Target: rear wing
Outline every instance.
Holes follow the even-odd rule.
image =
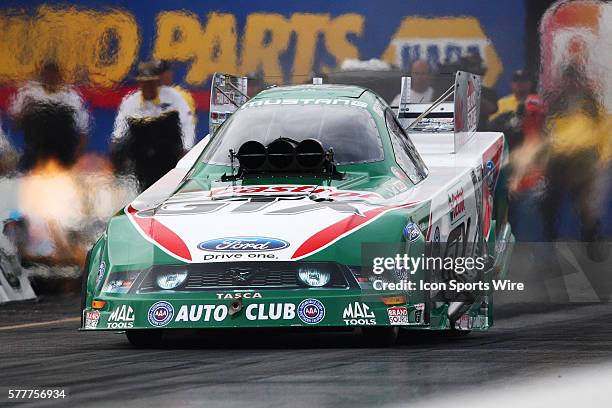
[[[209,114],[209,134],[213,135],[220,126],[241,106],[249,100],[247,93],[247,77],[243,77],[220,73],[215,73],[212,78]]]
[[[398,115],[401,124],[407,132],[416,133],[453,133],[453,153],[455,153],[473,137],[478,125],[480,111],[481,77],[464,71],[458,71],[455,76],[454,84],[450,87],[435,101],[431,104],[410,104],[410,78],[402,77],[400,100]],[[454,95],[454,103],[445,101]]]

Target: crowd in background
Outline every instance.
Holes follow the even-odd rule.
[[[45,61],[40,68],[38,77],[18,88],[2,116],[23,133],[24,148],[17,152],[0,124],[0,175],[20,174],[20,182],[17,186],[0,188],[13,210],[8,217],[8,223],[27,223],[28,238],[21,241],[20,252],[33,262],[82,264],[87,248],[106,220],[125,203],[169,171],[196,140],[196,114],[194,100],[189,92],[173,83],[172,66],[169,61],[148,61],[140,64],[136,78],[137,88],[123,98],[117,112],[113,131],[109,138],[109,156],[87,153],[85,147],[92,121],[84,99],[75,86],[64,82],[61,67],[54,61]],[[611,151],[611,122],[597,95],[597,91],[579,67],[570,64],[564,69],[562,84],[553,93],[539,94],[535,74],[520,70],[513,73],[510,94],[499,98],[495,90],[482,86],[479,131],[504,131],[509,148],[509,217],[519,239],[552,241],[559,238],[559,219],[568,214],[565,206],[568,201],[576,211],[582,241],[597,242],[605,237],[601,222],[610,199],[607,180]],[[459,69],[484,76],[487,68],[478,54],[470,54],[438,66],[432,66],[425,60],[414,61],[408,73],[411,77],[411,102],[430,103],[446,90],[449,82],[435,80],[450,76]],[[541,235],[533,233],[533,220],[541,220]],[[391,106],[398,105],[398,100],[390,100]]]
[[[599,88],[585,73],[582,64],[569,61],[564,67],[555,87],[544,92],[538,87],[536,74],[520,70],[513,73],[510,94],[499,98],[494,90],[483,86],[481,96],[479,131],[500,131],[504,133],[510,153],[508,165],[509,219],[518,240],[551,242],[567,236],[568,224],[573,224],[576,232],[571,236],[587,243],[587,251],[591,259],[603,258],[601,242],[610,237],[605,224],[610,215],[611,196],[610,183],[612,144],[612,118],[603,103]],[[437,87],[433,79],[462,70],[483,75],[487,69],[478,55],[466,55],[458,60],[438,67],[432,67],[422,60],[415,61],[412,66],[411,96],[415,94],[416,102],[432,102],[447,89],[448,81]]]
[[[171,65],[166,61],[150,61],[139,64],[136,80],[138,87],[123,98],[117,112],[113,132],[109,139],[109,155],[101,155],[87,152],[85,147],[91,130],[92,119],[87,107],[87,102],[75,86],[64,81],[61,68],[55,61],[49,60],[40,65],[38,77],[20,86],[10,98],[6,115],[15,129],[23,134],[23,148],[19,153],[4,132],[0,133],[0,157],[2,214],[4,233],[10,233],[24,262],[38,265],[73,266],[83,264],[88,250],[101,232],[106,222],[116,211],[174,167],[183,154],[193,146],[195,139],[195,104],[189,93],[173,84]]]

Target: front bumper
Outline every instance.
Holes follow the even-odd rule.
[[[95,298],[105,303],[101,309],[93,309],[89,303],[82,312],[81,330],[169,329],[247,328],[282,327],[286,328],[303,326],[314,327],[413,326],[425,326],[425,305],[421,303],[411,304],[404,294],[383,292],[365,293],[358,289],[348,289],[338,290],[301,289],[288,291],[268,290],[256,291],[178,292],[111,295]]]

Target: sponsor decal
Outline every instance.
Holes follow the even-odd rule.
[[[200,250],[222,252],[246,252],[269,251],[280,250],[290,246],[289,242],[281,239],[266,237],[230,237],[226,238],[220,238],[208,240],[201,243],[197,246]]]
[[[115,279],[108,282],[104,290],[105,292],[120,293],[127,293],[131,287],[134,281],[130,280]]]
[[[436,226],[434,233],[433,242],[438,243],[440,243],[440,230],[439,226]]]
[[[484,220],[483,229],[483,235],[488,236],[491,225],[491,221],[493,217],[493,194],[495,189],[496,177],[497,177],[496,173],[502,158],[503,152],[503,140],[501,139],[495,142],[495,144],[489,147],[483,156],[483,178],[488,188],[484,189],[483,188],[484,194],[482,219]],[[487,167],[490,169],[487,174]]]
[[[407,190],[408,188],[405,183],[400,180],[395,180],[394,182],[393,180],[393,185],[398,191],[399,192],[403,192]]]
[[[324,189],[322,193],[317,193],[312,186],[310,191],[302,191],[300,195],[292,195],[288,192],[286,196],[269,197],[264,200],[256,199],[259,193],[255,192],[256,188],[251,192],[245,188],[238,192],[232,194],[230,190],[223,190],[224,194],[220,194],[213,200],[206,196],[196,195],[192,197],[183,195],[174,197],[163,204],[156,210],[155,216],[199,214],[209,214],[223,210],[232,214],[257,213],[277,215],[294,215],[319,210],[330,209],[341,213],[358,214],[362,215],[359,206],[349,204],[356,201],[365,206],[370,204],[366,201],[358,193],[346,191],[339,191],[328,195]],[[152,217],[146,210],[138,212],[139,217]],[[316,202],[304,201],[306,195],[310,196]],[[283,205],[281,209],[276,207],[278,203],[295,205]],[[275,195],[272,192],[265,195]],[[333,200],[324,200],[328,198],[333,198]]]
[[[408,308],[401,306],[395,306],[387,309],[389,320],[390,325],[409,325],[408,314]]]
[[[406,184],[401,180],[397,179],[392,179],[385,183],[384,183],[383,187],[384,189],[392,194],[399,194],[407,190],[408,188]]]
[[[310,298],[312,299],[306,299],[301,302],[298,307],[298,316],[303,323],[310,324],[317,324],[323,320],[325,316],[325,307],[319,300]]]
[[[419,238],[420,234],[419,228],[418,227],[415,223],[411,222],[405,226],[403,233],[404,233],[404,237],[411,242],[415,241]]]
[[[226,299],[258,299],[262,298],[262,297],[261,293],[257,292],[236,292],[234,293],[218,293],[216,294],[217,298],[221,300]]]
[[[270,304],[251,304],[246,307],[245,312],[246,319],[251,321],[276,320],[291,320],[295,318],[295,304],[289,303],[272,303]]]
[[[342,317],[346,325],[376,325],[376,320],[374,312],[370,310],[369,306],[366,303],[355,302],[350,304],[344,309]]]
[[[478,124],[479,115],[480,87],[481,85],[479,77],[475,77],[469,76],[468,83],[467,96],[468,116],[467,114],[468,124],[468,129],[475,130]]]
[[[113,329],[124,329],[133,327],[135,318],[133,308],[127,305],[121,305],[113,310],[108,320],[107,327]]]
[[[495,182],[495,164],[493,160],[488,160],[485,164],[485,170],[484,175],[488,189],[492,192],[494,190]]]
[[[212,320],[219,322],[223,321],[228,315],[228,307],[225,305],[219,305],[202,304],[198,305],[184,305],[180,307],[176,317],[175,322],[196,322],[200,321],[204,322],[208,322]]]
[[[338,105],[353,106],[363,108],[367,108],[368,104],[362,101],[346,99],[313,99],[304,98],[302,99],[273,99],[257,100],[243,104],[240,109],[251,107],[256,107],[272,105]]]
[[[448,199],[450,207],[450,216],[451,224],[455,223],[459,220],[465,215],[465,211],[464,192],[462,187],[460,187],[448,192]]]
[[[198,304],[200,305],[184,305],[179,308],[175,322],[211,322],[209,321],[222,322],[229,316],[229,310],[228,306],[224,305]],[[296,308],[295,304],[289,303],[276,303],[266,304],[254,303],[248,305],[245,309],[245,316],[247,320],[252,321],[279,320],[294,320],[296,313]]]
[[[479,315],[472,318],[472,329],[486,329],[488,326],[488,320],[486,316]]]
[[[429,217],[421,219],[418,224],[419,228],[424,234],[428,231],[429,227]]]
[[[467,314],[463,314],[455,323],[455,329],[460,330],[471,330],[472,328],[473,318]]]
[[[84,314],[84,328],[87,329],[93,329],[97,328],[100,318],[100,312],[98,311],[85,311]]]
[[[96,287],[99,287],[106,270],[106,265],[104,261],[101,261],[99,265],[98,272],[96,280]]]
[[[391,168],[391,173],[392,171],[393,175],[399,179],[406,179],[406,175],[397,168],[393,166]]]
[[[424,315],[425,305],[424,303],[420,303],[415,305],[416,309],[414,313],[414,324],[422,324],[424,321]]]
[[[384,110],[385,108],[381,102],[377,99],[376,100],[374,103],[373,108],[374,111],[379,117],[384,118]]]
[[[161,327],[165,326],[172,321],[174,314],[174,309],[172,305],[168,302],[164,301],[160,301],[150,306],[148,313],[148,320],[150,324],[157,327]]]
[[[343,199],[341,198],[353,199],[382,198],[378,193],[367,191],[339,190],[334,187],[311,185],[259,185],[255,186],[236,186],[229,188],[218,188],[198,193],[180,193],[174,196],[165,203],[207,199],[211,197],[219,198],[227,196],[229,198],[235,198],[235,195],[246,195],[251,196],[277,194],[281,194],[284,196],[297,196],[297,198],[304,195],[315,194],[320,197],[332,197],[336,199]]]

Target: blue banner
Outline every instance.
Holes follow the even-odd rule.
[[[205,90],[213,72],[218,71],[248,75],[259,73],[270,83],[297,83],[309,81],[312,73],[331,71],[344,60],[377,58],[406,69],[413,60],[425,58],[435,65],[469,52],[480,54],[488,68],[484,81],[484,85],[496,88],[499,94],[508,94],[511,72],[524,66],[525,4],[514,0],[499,0],[494,2],[442,0],[427,2],[413,0],[376,2],[360,0],[331,2],[318,0],[291,2],[277,0],[214,2],[204,0],[171,2],[156,0],[147,2],[85,1],[72,4],[64,2],[4,1],[0,18],[0,47],[3,57],[0,63],[0,77],[5,85],[34,77],[37,64],[50,57],[58,60],[68,80],[101,91],[89,101],[94,114],[95,124],[90,139],[90,149],[104,152],[108,142],[115,110],[123,91],[133,82],[137,61],[154,57],[175,61],[175,80],[194,93],[199,110],[198,137],[205,135],[207,127]]]

